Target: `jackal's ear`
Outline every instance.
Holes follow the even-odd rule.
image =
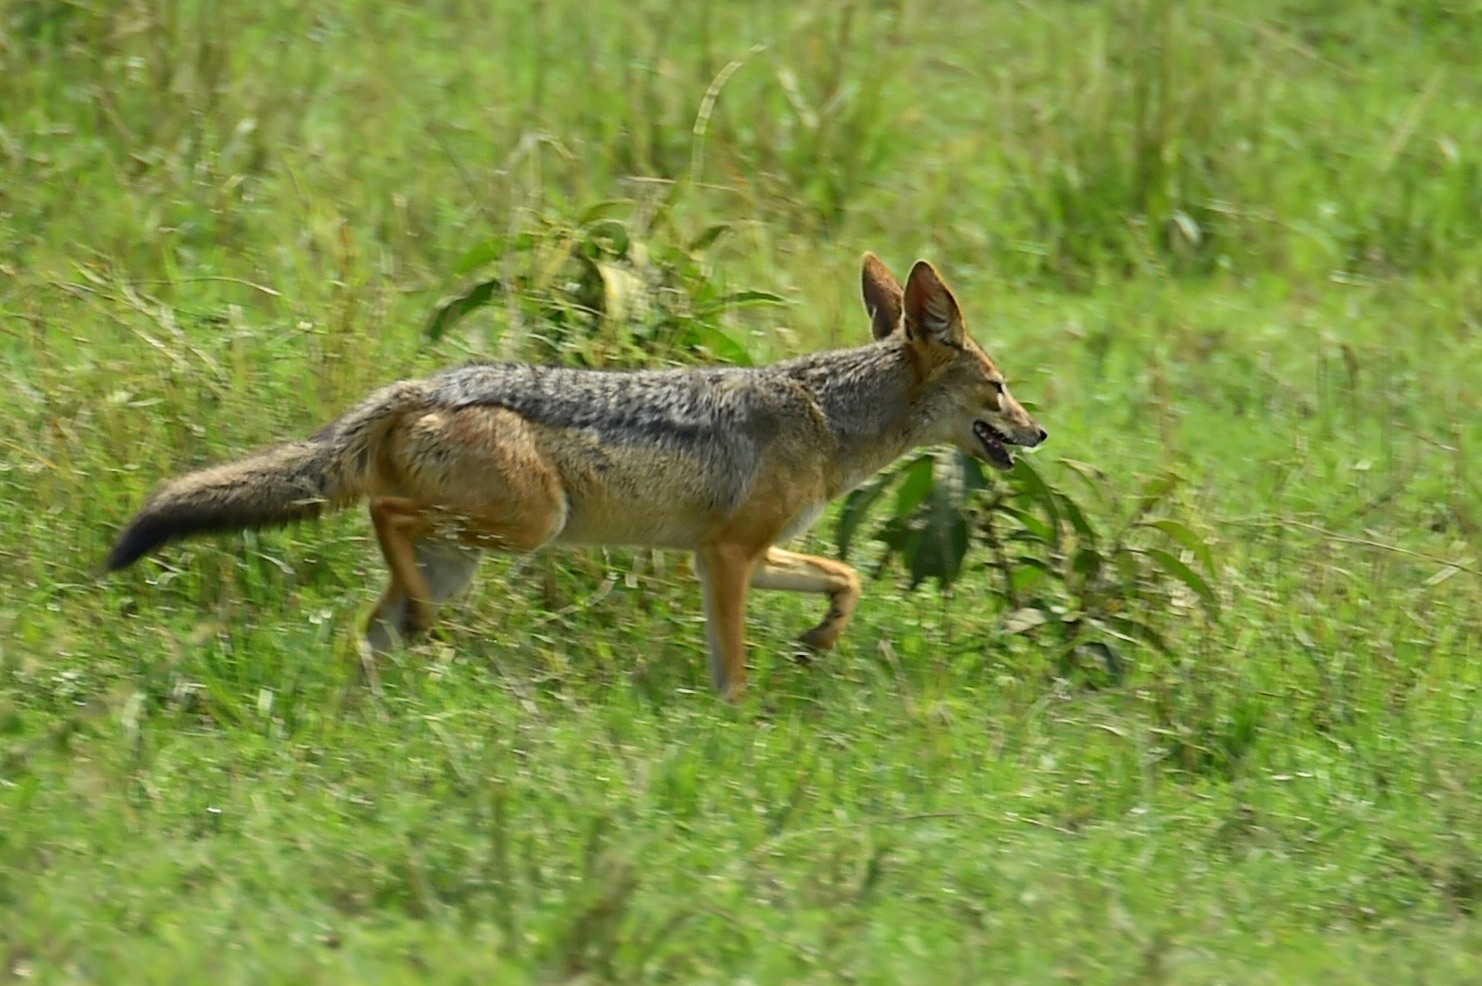
[[[956,347],[964,344],[965,328],[960,310],[954,297],[932,265],[920,259],[913,267],[908,277],[904,293],[904,324],[908,336],[917,341],[934,342]]]
[[[872,335],[877,340],[883,339],[899,329],[903,311],[903,291],[897,278],[875,254],[868,252],[863,257],[862,288],[864,304],[871,318]]]

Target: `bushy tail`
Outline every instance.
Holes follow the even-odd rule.
[[[400,413],[426,404],[427,390],[418,380],[395,384],[375,393],[350,412],[307,439],[266,448],[237,461],[194,472],[168,482],[155,492],[119,536],[106,561],[107,570],[120,570],[168,542],[192,536],[274,526],[316,518],[325,510],[348,505],[363,496],[378,446],[389,425]]]

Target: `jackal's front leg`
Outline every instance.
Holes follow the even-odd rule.
[[[802,643],[822,651],[832,649],[849,622],[861,596],[861,583],[851,566],[830,559],[786,551],[773,547],[752,574],[751,585],[756,588],[828,594],[832,601],[823,621],[801,636]]]
[[[712,683],[718,692],[729,701],[737,701],[744,691],[745,603],[757,557],[756,552],[734,544],[710,544],[699,547],[695,554],[696,567],[702,586],[709,645]]]

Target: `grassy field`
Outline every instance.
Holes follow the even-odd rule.
[[[680,982],[1471,983],[1482,979],[1481,493],[1472,456],[1482,376],[1482,7],[1472,0],[1038,3],[907,0],[780,2],[217,3],[211,0],[2,0],[0,16],[0,585],[0,980],[135,982]],[[160,477],[313,429],[374,385],[479,356],[626,363],[746,356],[758,362],[867,338],[856,265],[870,248],[900,271],[924,255],[952,281],[975,332],[1052,435],[1031,465],[1100,531],[1118,530],[1157,477],[1177,477],[1157,513],[1197,535],[1218,618],[1180,588],[1100,599],[1157,631],[1166,650],[1113,640],[1125,667],[1113,676],[1043,632],[1016,632],[985,527],[948,592],[885,566],[837,653],[805,667],[788,660],[818,601],[759,593],[750,604],[752,695],[736,710],[709,694],[698,595],[685,558],[617,551],[489,561],[438,637],[385,663],[378,691],[358,682],[353,640],[383,578],[361,511],[310,527],[185,544],[114,578],[98,574],[111,536]],[[436,305],[493,271],[514,288],[429,340]],[[570,244],[664,275],[653,299],[588,262],[570,285]],[[718,306],[704,337],[677,337],[701,298],[770,291],[784,306]],[[874,572],[884,501],[850,555]],[[833,553],[836,512],[804,539]],[[571,299],[587,289],[608,315],[594,322]],[[1062,607],[1092,606],[1066,581]]]

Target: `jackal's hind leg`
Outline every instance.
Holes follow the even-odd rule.
[[[471,581],[481,556],[480,549],[448,538],[434,535],[413,541],[413,553],[427,590],[426,600],[434,606],[450,599],[462,592]],[[371,653],[377,655],[387,652],[399,641],[409,640],[427,627],[416,625],[412,618],[413,607],[406,592],[394,576],[372,613],[366,628],[365,639]]]
[[[437,409],[405,422],[386,439],[386,471],[397,479],[397,486],[416,495],[373,497],[369,507],[376,535],[392,579],[367,632],[367,643],[385,648],[391,635],[413,636],[430,628],[436,604],[465,585],[472,573],[476,551],[464,555],[448,535],[470,548],[529,552],[555,537],[565,524],[568,504],[558,471],[544,455],[531,424],[513,412],[499,407],[472,406],[455,410]]]
[[[790,552],[773,547],[769,550],[752,575],[751,585],[756,588],[828,594],[831,600],[829,609],[821,622],[800,637],[805,645],[820,650],[832,649],[849,622],[861,596],[860,580],[853,569],[844,563],[821,557]]]

